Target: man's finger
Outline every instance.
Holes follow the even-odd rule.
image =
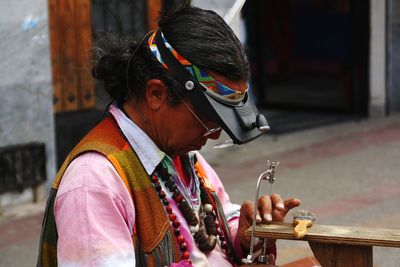
[[[283,214],[286,215],[288,211],[294,208],[299,206],[301,203],[302,202],[298,199],[294,198],[291,198],[284,201],[284,207],[285,207],[283,211]]]
[[[261,196],[258,201],[258,210],[262,219],[267,222],[273,221],[272,220],[272,206],[271,199],[267,196]]]
[[[290,209],[297,207],[301,204],[301,201],[299,199],[293,198],[291,198],[284,201],[285,208]]]
[[[275,208],[280,211],[284,210],[285,207],[284,202],[280,195],[278,194],[272,194],[270,198],[271,198],[273,208]]]

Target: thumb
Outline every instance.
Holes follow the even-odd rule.
[[[253,221],[254,211],[254,203],[250,201],[245,201],[242,205],[240,211],[239,224],[247,225],[249,226],[251,225]]]
[[[250,201],[247,201],[242,204],[240,211],[239,223],[238,228],[238,232],[237,236],[241,245],[244,250],[248,250],[250,247],[250,241],[251,237],[246,235],[245,233],[247,229],[251,226],[253,222],[254,208],[254,203]]]

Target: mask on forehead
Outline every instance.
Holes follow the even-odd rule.
[[[157,31],[152,34],[148,40],[148,44],[153,54],[158,60],[174,77],[178,81],[183,85],[183,90],[172,88],[177,93],[189,98],[192,104],[198,112],[214,121],[228,134],[235,144],[242,144],[250,141],[256,138],[269,129],[267,121],[263,115],[259,114],[255,106],[249,98],[247,89],[243,91],[238,91],[228,87],[211,77],[208,73],[192,64],[173,49],[161,31]]]

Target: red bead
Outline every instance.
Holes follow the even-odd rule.
[[[169,216],[169,220],[171,221],[175,221],[177,217],[176,216],[174,213],[170,213]]]
[[[163,189],[162,188],[161,185],[156,183],[155,186],[156,191],[159,192]]]
[[[154,183],[158,181],[159,180],[157,176],[155,175],[154,174],[151,178],[151,181]]]
[[[221,244],[221,246],[223,249],[227,249],[228,247],[227,242],[223,241]]]
[[[166,210],[168,213],[172,213],[172,208],[170,206],[166,206]]]
[[[179,195],[174,198],[174,199],[176,203],[180,203],[184,198],[182,194],[179,194]]]
[[[178,228],[180,226],[180,222],[178,220],[174,220],[172,224],[173,224],[173,227]]]
[[[184,251],[182,254],[182,259],[187,260],[189,259],[190,255],[191,254],[187,251]]]
[[[180,250],[182,251],[186,251],[187,249],[187,245],[184,241],[180,246]]]
[[[178,243],[181,244],[185,242],[185,238],[181,235],[180,234],[177,238]]]
[[[166,195],[164,191],[160,191],[159,193],[159,197],[163,199],[167,196]]]
[[[180,235],[180,231],[177,227],[175,230],[174,228],[174,232],[175,236],[179,236]]]

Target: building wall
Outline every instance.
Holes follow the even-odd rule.
[[[400,48],[400,0],[388,0],[387,13],[387,24],[388,28],[387,31],[388,35],[387,54],[387,86],[389,106],[388,109],[389,113],[395,113],[400,112]]]
[[[370,105],[369,112],[371,117],[381,116],[385,115],[386,109],[386,37],[386,1],[378,0],[370,0],[371,6],[371,23],[370,27],[371,31],[370,48]]]
[[[47,11],[47,0],[1,0],[0,5],[0,59],[0,115],[0,147],[31,142],[42,142],[46,144],[47,170],[47,178],[50,180],[55,176],[54,116],[52,102],[51,71],[50,67]],[[33,195],[29,189],[22,193],[12,193],[0,196],[0,206],[14,203],[29,201]]]

